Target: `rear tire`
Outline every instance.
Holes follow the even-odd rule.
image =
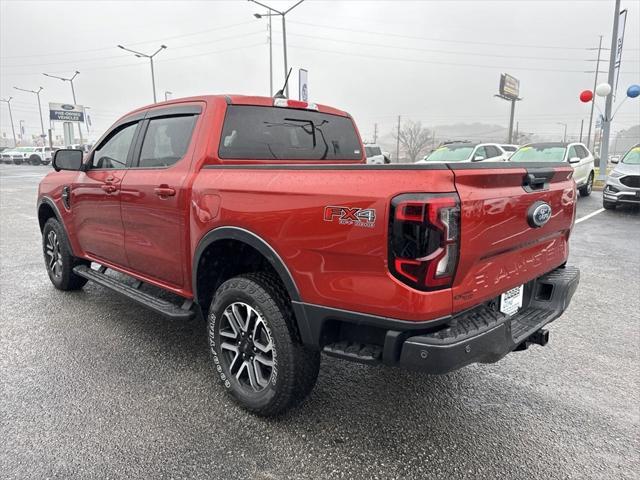
[[[43,245],[43,251],[47,272],[51,281],[55,288],[66,291],[73,290],[80,290],[87,282],[88,280],[73,273],[73,267],[80,264],[88,264],[90,262],[76,258],[72,255],[64,228],[56,218],[49,218],[45,224],[42,235]]]
[[[21,165],[23,162],[23,160],[21,159],[13,159],[13,163],[16,165]]]
[[[592,191],[594,179],[594,174],[595,173],[591,172],[587,180],[587,183],[579,189],[580,195],[583,197],[589,197]]]
[[[617,204],[615,202],[611,202],[606,200],[603,200],[603,208],[608,210],[612,210],[616,209]]]
[[[234,400],[244,408],[260,416],[272,416],[280,414],[303,401],[315,385],[320,366],[320,352],[304,346],[300,341],[289,299],[277,278],[265,273],[253,273],[235,277],[223,283],[216,292],[209,311],[207,326],[210,348],[214,363],[222,384]]]
[[[31,155],[29,159],[29,163],[34,166],[41,165],[42,162],[40,157],[37,155]]]

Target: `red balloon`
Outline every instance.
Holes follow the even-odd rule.
[[[581,92],[579,97],[581,101],[581,102],[586,103],[590,102],[593,98],[593,92],[589,90],[585,90]]]

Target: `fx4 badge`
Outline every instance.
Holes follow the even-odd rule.
[[[376,217],[376,213],[375,209],[368,209],[354,208],[342,206],[326,206],[324,210],[324,221],[331,222],[337,220],[340,225],[351,225],[359,227],[373,228],[375,225]]]

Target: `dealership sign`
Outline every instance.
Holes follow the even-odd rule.
[[[509,99],[518,99],[519,93],[519,80],[515,78],[510,75],[503,73],[500,78],[500,87],[499,89],[500,95]]]
[[[49,103],[50,121],[73,122],[84,122],[84,107],[80,105],[53,103]]]

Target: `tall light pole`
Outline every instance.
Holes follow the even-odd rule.
[[[17,147],[17,142],[15,130],[13,120],[11,108],[11,104],[10,103],[13,97],[9,97],[8,99],[0,99],[0,101],[7,103],[8,107],[11,125],[14,143],[14,148]]]
[[[268,9],[270,13],[267,15],[278,15],[282,17],[283,42],[284,64],[284,77],[286,78],[288,74],[287,47],[286,40],[286,15],[302,3],[305,0],[300,0],[288,9],[283,11],[279,11],[262,3],[255,0],[247,0]],[[287,97],[289,97],[289,88],[287,83],[285,90]],[[260,18],[262,15],[261,16],[256,18]]]
[[[153,99],[154,103],[157,103],[156,90],[155,82],[154,67],[153,58],[159,53],[168,47],[165,45],[161,45],[159,49],[150,55],[139,52],[125,47],[121,45],[118,45],[118,48],[133,53],[136,57],[141,58],[148,58],[150,61],[151,72],[153,93]]]
[[[54,75],[43,73],[43,75],[52,78],[60,80],[64,82],[67,81],[70,83],[71,87],[73,102],[75,106],[77,103],[74,86],[73,81],[80,72],[76,70],[71,78],[66,78]],[[78,122],[78,127],[80,143],[82,144],[84,143],[81,126],[80,122]]]
[[[613,94],[608,94],[606,98],[604,118],[602,124],[603,133],[601,143],[599,169],[599,180],[606,180],[607,174],[608,151],[611,121],[612,117],[612,108]],[[615,4],[613,24],[609,63],[608,82],[609,86],[614,86],[614,81],[617,46],[618,27],[620,12],[620,0],[616,0]]]
[[[35,94],[37,97],[38,104],[40,117],[41,129],[41,136],[43,139],[47,136],[46,135],[44,131],[44,126],[43,122],[41,105],[40,98],[40,93],[43,89],[43,87],[38,87],[40,88],[36,91],[34,90],[30,90],[17,87],[14,86],[14,89],[21,91],[22,91]]]
[[[557,122],[558,125],[564,126],[563,143],[566,143],[567,139],[567,123]]]
[[[260,19],[264,17],[268,17],[268,28],[269,50],[269,95],[273,97],[273,63],[272,40],[272,13],[260,14],[256,13],[253,17]]]
[[[173,92],[169,91],[165,91],[164,94],[165,101],[168,101],[168,96],[173,94]]]

